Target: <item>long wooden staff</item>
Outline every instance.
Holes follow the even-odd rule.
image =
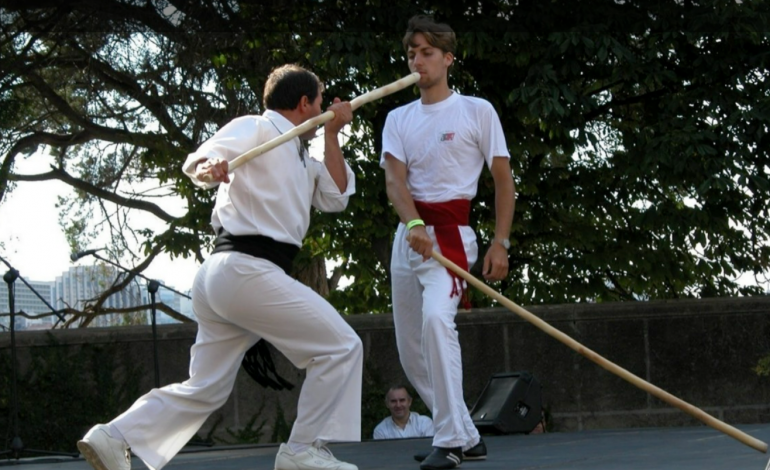
[[[335,116],[334,111],[327,111],[322,114],[306,121],[293,129],[266,142],[240,155],[231,161],[228,166],[228,171],[231,172],[238,167],[250,160],[328,121],[332,120]],[[419,72],[415,72],[389,84],[366,93],[353,99],[350,103],[353,111],[365,104],[382,98],[416,83],[420,77]]]
[[[434,250],[431,256],[444,266],[463,278],[469,283],[510,310],[548,334],[597,364],[645,391],[700,420],[710,426],[765,454],[768,449],[768,444],[755,438],[720,420],[635,375],[601,356],[554,327],[497,292]]]

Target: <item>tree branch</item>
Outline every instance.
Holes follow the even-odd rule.
[[[93,184],[78,178],[74,177],[63,170],[52,167],[52,171],[45,173],[33,175],[29,175],[9,174],[9,180],[14,181],[38,181],[59,180],[75,188],[97,197],[125,207],[146,211],[166,222],[173,223],[179,219],[169,214],[155,204],[146,201],[128,198],[119,195],[115,193],[98,187]]]
[[[622,100],[613,100],[589,112],[585,113],[584,118],[584,122],[589,122],[606,113],[613,108],[622,107],[646,101],[658,100],[667,94],[672,92],[672,90],[666,88],[662,88],[651,92],[635,96]]]
[[[134,133],[124,130],[115,129],[98,125],[90,121],[76,111],[60,96],[53,90],[43,78],[34,73],[28,73],[23,76],[38,92],[69,120],[89,132],[96,138],[117,143],[125,143],[150,148],[160,148],[172,153],[183,153],[171,144],[166,139],[157,134],[141,133]]]
[[[633,295],[633,294],[628,292],[622,285],[614,274],[613,274],[609,269],[605,270],[605,274],[610,281],[614,287],[613,291],[623,298],[627,300],[637,300]]]
[[[73,134],[56,134],[45,132],[37,132],[26,136],[20,139],[14,144],[6,155],[0,168],[0,203],[2,201],[8,185],[7,183],[12,176],[10,172],[17,154],[35,148],[40,145],[61,146],[77,145],[92,140],[93,136],[85,131]]]
[[[91,311],[85,316],[85,320],[78,327],[87,327],[93,320],[97,316],[102,312],[102,306],[112,294],[122,291],[126,286],[135,279],[137,275],[146,269],[160,252],[162,248],[162,244],[155,244],[150,253],[144,261],[126,273],[121,281],[113,284],[112,286],[101,293],[97,299],[86,309]],[[75,319],[67,321],[66,326],[69,326]],[[170,230],[174,230],[173,225]]]
[[[102,308],[95,316],[111,314],[124,314],[135,313],[150,310],[153,304],[144,304],[135,306],[123,308]],[[174,319],[184,323],[192,323],[194,320],[177,311],[171,307],[161,302],[155,302],[156,309],[165,313]],[[70,307],[58,310],[57,313],[75,316],[70,320],[75,320],[84,316],[92,314],[84,310],[79,310]],[[56,314],[52,312],[44,313],[27,313],[23,310],[15,313],[16,316],[20,316],[31,320],[35,320],[50,317]],[[0,318],[5,317],[10,317],[10,313],[0,313]]]
[[[189,148],[194,147],[195,143],[181,131],[168,113],[166,105],[160,100],[146,94],[134,79],[127,74],[116,70],[104,62],[95,58],[90,58],[89,63],[90,69],[94,71],[103,79],[105,83],[110,84],[116,89],[126,93],[130,98],[134,99],[151,112],[162,126],[168,131],[170,135],[184,147]],[[80,45],[73,41],[69,41],[72,48],[76,50],[85,57],[89,56],[88,52],[83,50]]]

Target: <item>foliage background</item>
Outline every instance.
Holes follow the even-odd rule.
[[[0,202],[16,185],[58,179],[74,187],[74,197],[61,201],[61,223],[74,250],[83,249],[99,231],[112,235],[111,255],[141,272],[159,252],[202,260],[212,241],[208,223],[214,192],[196,190],[180,171],[181,160],[217,129],[236,116],[262,112],[260,96],[265,77],[277,65],[292,61],[313,69],[328,85],[327,97],[351,98],[408,73],[400,38],[410,15],[429,12],[458,31],[459,49],[450,84],[458,92],[487,98],[498,110],[509,145],[518,193],[510,256],[512,274],[496,287],[521,304],[678,298],[761,294],[770,259],[767,243],[768,213],[768,3],[763,1],[695,0],[651,2],[600,0],[410,2],[370,0],[238,3],[232,2],[107,0],[95,8],[87,1],[12,3],[2,11],[0,83]],[[358,193],[343,214],[317,214],[295,270],[298,278],[323,294],[343,313],[389,312],[389,249],[397,218],[388,204],[378,160],[382,127],[388,111],[417,97],[416,90],[407,90],[359,110],[344,151],[358,177]],[[493,184],[485,170],[471,218],[483,245],[493,229]],[[49,158],[51,171],[37,176],[14,173],[14,161],[25,158]],[[164,231],[133,227],[126,220],[131,211],[149,212],[164,223]],[[183,198],[189,210],[181,217],[170,216],[154,202],[165,195]],[[104,301],[95,298],[91,309],[72,316],[69,325],[86,326]],[[756,275],[757,286],[738,285],[736,277],[743,272]],[[491,301],[474,293],[476,307]],[[326,260],[338,263],[333,273],[327,273]],[[354,282],[341,289],[339,282],[343,275]]]

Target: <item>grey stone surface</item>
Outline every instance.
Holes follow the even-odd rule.
[[[702,470],[763,470],[769,457],[711,428],[703,427],[686,428],[603,430],[532,435],[485,436],[489,454],[487,461],[465,461],[460,468],[467,470]],[[412,454],[428,449],[431,443],[429,439],[405,439],[344,444],[332,444],[331,448],[337,458],[356,464],[360,470],[418,470],[419,466],[412,458]],[[204,450],[195,449],[178,455],[164,468],[183,470],[272,470],[277,446],[221,447]],[[35,470],[90,470],[90,466],[81,459],[53,461],[49,458],[23,460],[17,463]],[[770,441],[770,425],[741,426],[744,432],[765,442]],[[139,470],[147,467],[135,456],[132,461],[132,469]]]
[[[770,423],[770,379],[757,376],[752,369],[763,355],[770,353],[770,298],[764,297],[747,298],[562,305],[528,307],[529,311],[609,360],[682,399],[731,424]],[[463,349],[465,400],[472,406],[493,373],[528,370],[542,383],[543,399],[553,415],[553,427],[557,431],[659,426],[693,426],[700,422],[613,375],[506,309],[481,309],[457,314],[457,323]],[[217,434],[226,439],[226,429],[238,430],[255,415],[266,421],[265,436],[270,436],[278,405],[292,421],[304,373],[294,368],[283,356],[273,350],[279,374],[297,386],[290,393],[263,389],[242,371],[228,403],[205,423],[200,434],[205,435],[218,422]],[[148,390],[154,385],[151,327],[134,327],[52,330],[61,354],[69,354],[83,345],[118,345],[123,355],[143,372],[138,388]],[[391,314],[347,316],[348,320],[364,341],[366,368],[383,384],[405,381],[396,349]],[[186,380],[190,350],[195,338],[196,324],[158,325],[161,385]],[[21,331],[16,335],[22,374],[29,365],[30,350],[49,347],[48,332]],[[0,354],[7,354],[10,342],[8,333],[0,333]],[[56,391],[39,390],[42,395]]]

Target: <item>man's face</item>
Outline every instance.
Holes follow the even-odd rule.
[[[417,84],[419,88],[429,88],[446,79],[447,71],[453,60],[453,55],[450,53],[444,53],[441,49],[431,46],[422,33],[416,33],[412,36],[411,45],[408,46],[407,55],[410,72],[420,72],[420,79]]]
[[[308,104],[307,115],[307,119],[311,119],[318,116],[322,114],[322,110],[321,106],[323,98],[323,93],[321,89],[315,99]],[[304,140],[309,140],[315,137],[318,128],[314,126],[314,128],[299,137]]]
[[[388,394],[386,400],[386,405],[390,412],[393,418],[400,419],[408,418],[410,406],[412,401],[406,390],[402,388],[402,389],[391,390]]]

